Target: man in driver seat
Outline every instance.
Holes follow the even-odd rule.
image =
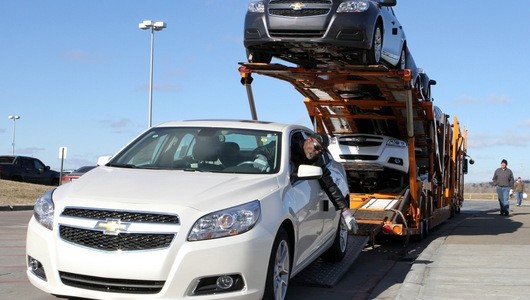
[[[294,172],[297,172],[298,168],[301,164],[319,166],[322,168],[323,174],[319,181],[320,185],[334,205],[336,209],[340,209],[345,222],[349,230],[355,234],[358,229],[357,223],[350,211],[347,201],[334,181],[322,155],[327,149],[329,142],[327,135],[320,133],[315,133],[304,140],[294,141],[291,146],[291,158],[294,168]],[[255,155],[254,166],[260,168],[260,170],[269,170],[268,157],[269,151],[262,151],[258,148]]]

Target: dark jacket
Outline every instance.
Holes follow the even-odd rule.
[[[341,210],[348,207],[348,203],[341,191],[336,184],[332,178],[331,173],[326,164],[321,154],[317,159],[311,161],[307,159],[303,150],[303,145],[304,141],[294,142],[291,148],[291,160],[294,166],[294,172],[297,172],[298,168],[301,164],[319,166],[322,168],[323,174],[319,181],[322,188],[326,193],[336,208]]]
[[[495,170],[494,175],[492,179],[493,183],[494,186],[509,187],[513,187],[514,185],[514,178],[513,174],[511,170],[507,168],[505,169],[499,168]]]

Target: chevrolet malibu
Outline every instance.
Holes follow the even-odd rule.
[[[315,260],[340,261],[346,253],[348,231],[338,212],[320,186],[318,179],[323,173],[320,167],[303,165],[293,174],[290,159],[290,145],[312,134],[311,130],[302,126],[252,121],[227,121],[202,120],[170,122],[148,129],[103,164],[72,182],[45,193],[37,200],[27,233],[27,274],[31,283],[43,291],[61,297],[102,299],[284,299],[291,278]],[[349,192],[344,169],[327,154],[325,159],[337,184],[346,197]],[[269,168],[257,168],[253,152],[257,147],[266,147],[270,152]]]
[[[406,65],[407,46],[405,34],[391,7],[397,4],[397,0],[313,0],[309,1],[261,0],[251,2],[246,15],[244,29],[244,44],[247,50],[248,61],[258,63],[268,63],[275,57],[306,67],[324,64],[384,64],[403,69]]]

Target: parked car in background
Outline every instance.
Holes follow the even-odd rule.
[[[347,228],[318,181],[322,174],[322,168],[303,164],[294,174],[290,160],[290,145],[312,134],[311,130],[303,126],[253,121],[216,121],[200,120],[163,123],[147,130],[106,162],[72,182],[48,192],[38,199],[28,227],[26,249],[29,281],[39,289],[60,297],[102,299],[285,299],[290,278],[320,257],[329,261],[339,261],[345,256],[348,239]],[[342,193],[347,197],[349,193],[344,169],[327,154],[324,158]],[[263,161],[256,165],[254,151],[257,147],[268,152],[268,168],[263,168]]]
[[[406,36],[401,25],[395,15],[392,7],[397,4],[396,0],[326,0],[304,1],[262,0],[250,2],[246,16],[244,27],[244,44],[246,48],[249,62],[262,63],[268,63],[275,57],[306,67],[310,67],[321,64],[379,64],[384,63],[401,69],[405,68],[407,48]]]
[[[76,180],[87,172],[93,169],[98,166],[83,166],[73,171],[63,175],[61,179],[61,182],[64,183],[70,182]]]
[[[60,176],[59,172],[52,170],[40,160],[32,157],[22,156],[2,155],[4,156],[0,156],[0,179],[3,179],[30,183],[50,185],[58,185]]]

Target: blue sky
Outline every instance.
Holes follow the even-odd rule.
[[[243,44],[243,23],[248,0],[139,1],[135,0],[89,1],[59,0],[4,0],[1,5],[0,92],[0,154],[12,154],[13,122],[8,115],[22,116],[16,123],[15,154],[37,157],[56,170],[60,170],[59,147],[67,147],[68,151],[64,164],[65,170],[94,164],[99,156],[111,155],[148,127],[149,50],[150,34],[137,28],[141,20],[166,21],[167,28],[155,34],[153,117],[154,124],[169,120],[207,118],[251,119],[246,90],[239,82],[238,63],[246,60]],[[410,50],[418,66],[423,68],[438,84],[432,88],[435,104],[452,116],[456,115],[469,133],[468,153],[476,160],[466,178],[467,182],[488,182],[504,157],[515,175],[530,180],[530,142],[529,60],[530,38],[527,22],[530,12],[520,1],[485,2],[479,5],[472,1],[450,0],[400,0],[394,9],[406,33]],[[301,95],[287,83],[256,75],[253,84],[258,119],[310,125]]]

